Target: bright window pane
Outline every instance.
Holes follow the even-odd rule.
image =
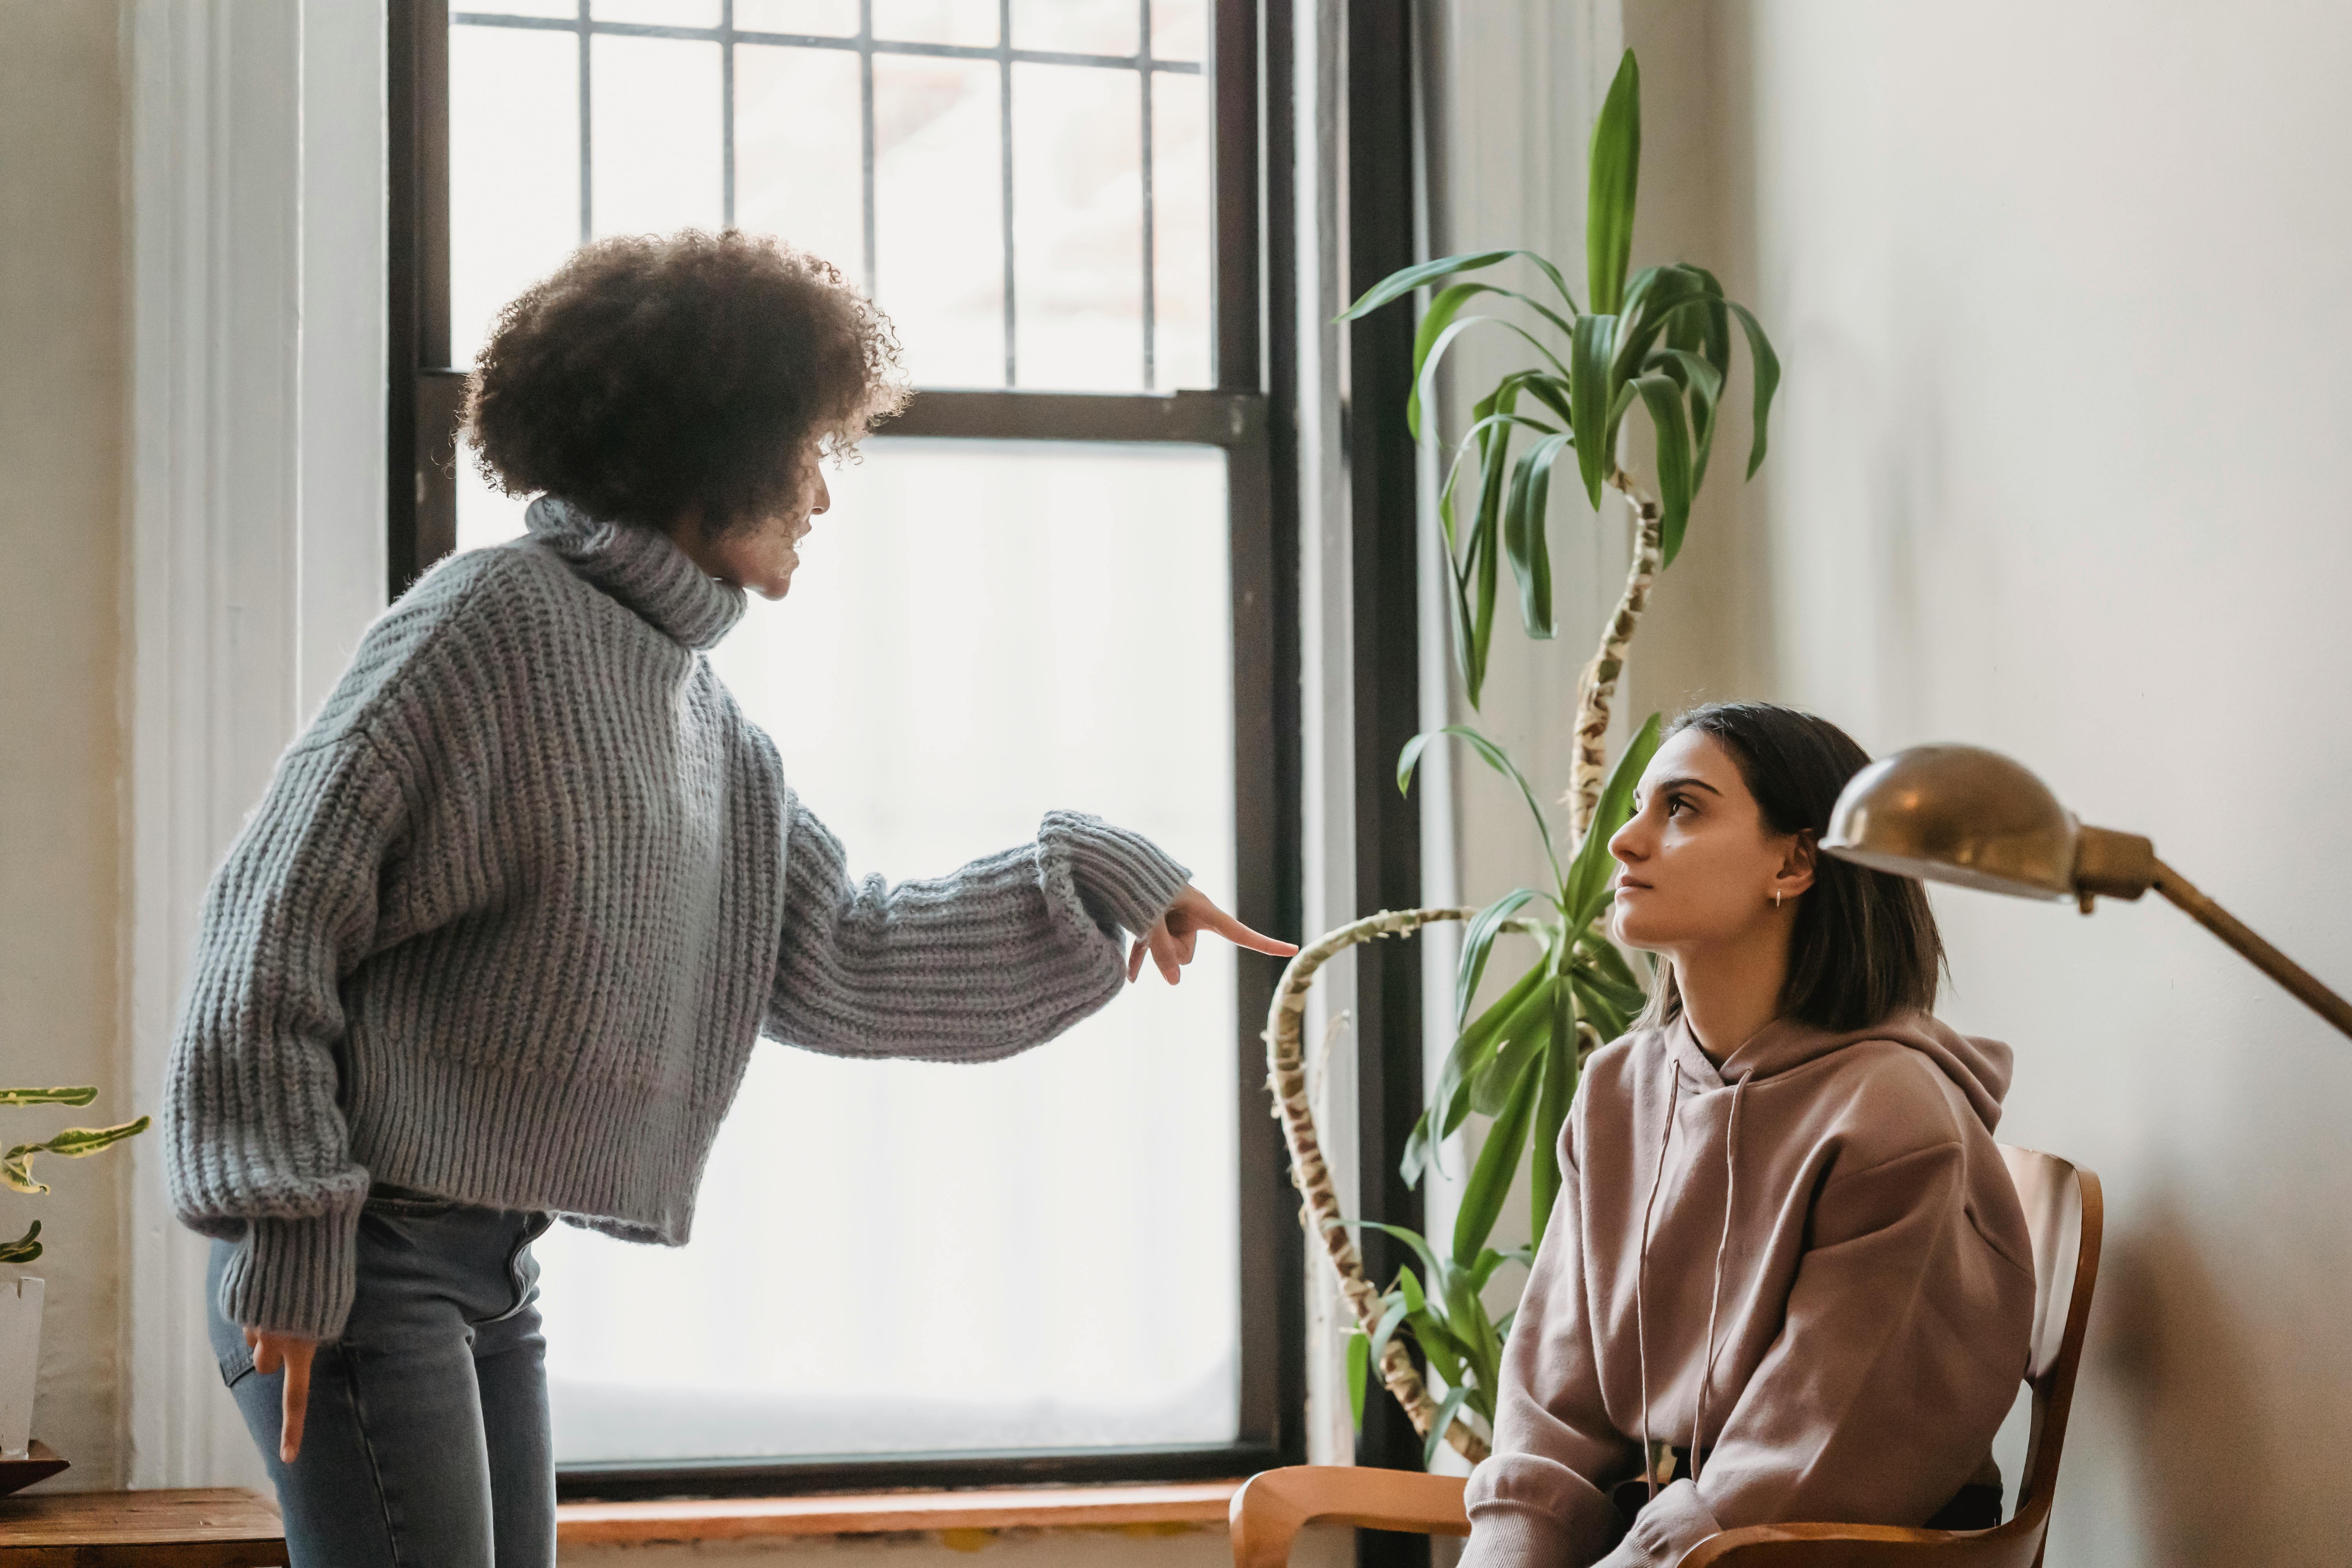
[[[716,231],[723,221],[721,49],[717,43],[599,34],[592,38],[592,185],[593,228],[596,235],[666,233],[688,226]]]
[[[865,280],[859,58],[847,50],[775,47],[744,44],[736,47],[736,223],[742,229],[776,235],[830,261],[862,288]]]
[[[871,0],[873,35],[877,38],[993,47],[999,41],[999,11],[994,0]]]
[[[877,55],[873,63],[876,102],[876,300],[894,319],[910,374],[919,385],[999,386],[1005,381],[1002,243],[1003,222],[999,68],[993,62]]]
[[[1142,213],[1139,77],[1134,70],[1017,63],[1013,68],[1017,377],[1022,385],[1090,390],[1142,390]]]
[[[1151,52],[1156,58],[1198,63],[1205,60],[1207,48],[1206,0],[1150,0],[1151,33]]]
[[[561,1226],[538,1244],[560,1459],[690,1458],[1231,1441],[1237,1429],[1235,968],[1230,949],[1207,943],[1180,988],[1145,982],[1056,1043],[983,1068],[842,1061],[762,1043],[709,1167],[690,1247],[640,1248]],[[775,739],[794,789],[845,843],[856,872],[929,876],[1032,837],[1043,810],[1075,805],[1154,836],[1223,901],[1234,890],[1230,697],[1223,454],[1210,448],[885,440],[827,477],[835,493],[784,605],[756,605],[712,658],[748,714]],[[1139,681],[1145,649],[1188,648]]]
[[[1012,42],[1015,48],[1125,56],[1133,56],[1139,48],[1139,12],[1136,0],[1012,0]]]
[[[524,513],[530,497],[507,497],[491,487],[477,469],[471,447],[461,443],[457,455],[457,547],[461,551],[478,548],[520,535],[525,531]]]
[[[540,18],[573,19],[578,16],[577,0],[498,0],[495,4],[458,4],[450,8],[469,13],[502,16],[520,16]]]
[[[488,26],[455,26],[449,43],[452,363],[472,363],[498,309],[552,268],[580,242],[577,37],[566,33]]]
[[[721,19],[721,0],[592,0],[591,17],[595,20],[687,27],[718,27]]]
[[[858,0],[734,0],[734,25],[739,30],[816,36],[850,37],[858,33]]]
[[[1153,73],[1153,213],[1155,389],[1212,386],[1210,146],[1205,79],[1197,74]]]

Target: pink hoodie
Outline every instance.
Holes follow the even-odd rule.
[[[1627,1036],[1591,1057],[1562,1138],[1564,1184],[1507,1343],[1493,1456],[1475,1469],[1467,1494],[1473,1530],[1463,1568],[1571,1568],[1673,1563],[1706,1536],[1743,1524],[1807,1520],[1920,1526],[1982,1466],[2025,1372],[2034,1287],[2024,1215],[1991,1135],[2011,1070],[2008,1047],[1962,1036],[1921,1012],[1838,1036],[1783,1017],[1714,1067],[1683,1021]],[[1644,1427],[1657,1443],[1692,1448],[1696,1476],[1661,1488],[1627,1532],[1608,1489],[1642,1475]]]

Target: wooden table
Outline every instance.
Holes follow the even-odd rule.
[[[211,1489],[96,1493],[60,1493],[0,1498],[0,1568],[282,1568],[289,1563],[278,1513],[270,1503],[243,1489]]]

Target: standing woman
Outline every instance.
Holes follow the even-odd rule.
[[[1740,702],[1685,714],[1643,773],[1633,819],[1615,836],[1614,936],[1660,956],[1651,1007],[1633,1031],[1590,1058],[1562,1138],[1563,1184],[1508,1342],[1492,1454],[1469,1482],[1467,1568],[1665,1568],[1723,1529],[1798,1520],[1976,1530],[2000,1522],[2000,1489],[1989,1449],[2025,1372],[2035,1283],[2022,1211],[1992,1136],[2011,1068],[2007,1047],[1958,1034],[1931,1016],[1942,947],[1920,883],[1818,855],[1835,799],[1867,755],[1834,724],[1786,708]]]
[[[531,1242],[555,1216],[633,1241],[684,1245],[706,1157],[760,1034],[829,1054],[981,1063],[1035,1047],[1101,1007],[1151,959],[1172,984],[1203,930],[1265,952],[1293,952],[1222,912],[1149,840],[1087,816],[1049,813],[1036,839],[931,882],[849,881],[841,846],[790,791],[771,740],[745,720],[704,657],[743,613],[746,591],[782,598],[813,517],[829,504],[818,459],[841,455],[904,399],[889,324],[827,264],[764,239],[692,233],[591,245],[505,310],[471,380],[468,421],[485,471],[510,493],[536,492],[526,537],[442,563],[374,623],[316,721],[289,749],[214,880],[169,1076],[165,1117],[173,1201],[183,1222],[214,1239],[209,1297],[215,1352],[277,1485],[297,1568],[542,1568],[553,1563],[553,1470]]]

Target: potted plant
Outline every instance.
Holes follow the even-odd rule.
[[[1453,343],[1476,326],[1514,332],[1533,350],[1533,364],[1505,375],[1473,405],[1437,500],[1450,568],[1451,641],[1470,705],[1479,706],[1504,563],[1510,564],[1525,632],[1537,640],[1554,637],[1548,525],[1552,478],[1565,454],[1595,510],[1611,489],[1627,500],[1633,544],[1628,579],[1580,684],[1569,805],[1572,851],[1563,862],[1543,805],[1505,750],[1467,724],[1414,737],[1399,758],[1399,787],[1407,788],[1424,747],[1441,735],[1459,740],[1518,789],[1543,852],[1543,886],[1517,889],[1482,909],[1382,911],[1310,942],[1286,970],[1268,1021],[1271,1079],[1311,1227],[1322,1235],[1356,1324],[1348,1350],[1351,1400],[1358,1424],[1374,1369],[1426,1439],[1426,1461],[1446,1442],[1475,1461],[1486,1455],[1510,1314],[1491,1316],[1481,1296],[1505,1263],[1530,1261],[1561,1184],[1556,1150],[1586,1055],[1623,1033],[1646,999],[1646,980],[1606,936],[1611,837],[1630,815],[1633,787],[1659,742],[1660,718],[1651,715],[1611,770],[1605,742],[1617,681],[1656,576],[1675,561],[1709,466],[1738,323],[1753,366],[1749,477],[1762,465],[1780,364],[1762,326],[1706,268],[1684,263],[1629,270],[1640,157],[1639,67],[1627,50],[1591,134],[1588,191],[1586,305],[1580,305],[1557,265],[1530,250],[1505,249],[1452,256],[1398,271],[1367,292],[1340,319],[1354,319],[1433,285],[1417,329],[1408,422],[1417,438],[1433,374]],[[1411,931],[1435,920],[1466,920],[1454,998],[1457,1035],[1402,1163],[1416,1185],[1473,1110],[1493,1119],[1466,1181],[1450,1246],[1442,1248],[1410,1230],[1341,1215],[1313,1126],[1298,1037],[1307,984],[1324,961],[1354,942]],[[1360,1223],[1399,1237],[1418,1259],[1382,1290],[1367,1279],[1349,1230]],[[1489,1006],[1470,1014],[1497,938],[1508,931],[1534,939],[1536,960]],[[1531,1150],[1532,1237],[1525,1248],[1490,1245],[1506,1194]],[[1627,417],[1639,407],[1654,435],[1654,491],[1628,471],[1621,457]],[[1543,282],[1534,294],[1469,276],[1523,257]],[[1515,301],[1520,319],[1467,312],[1480,300]],[[1444,1398],[1431,1396],[1410,1348],[1444,1379]]]
[[[30,1459],[30,1421],[37,1374],[43,1280],[37,1276],[0,1276],[0,1463]],[[41,1142],[15,1144],[0,1156],[0,1182],[17,1192],[38,1195],[50,1190],[32,1173],[32,1158],[44,1153],[68,1158],[85,1157],[148,1129],[152,1118],[142,1115],[133,1121],[107,1128],[68,1128]],[[47,1104],[88,1106],[98,1095],[95,1086],[0,1089],[0,1108]],[[42,1256],[41,1223],[35,1219],[21,1237],[0,1244],[0,1265],[24,1265]],[[61,1461],[48,1460],[45,1473],[64,1468]],[[22,1485],[39,1476],[9,1477]]]

